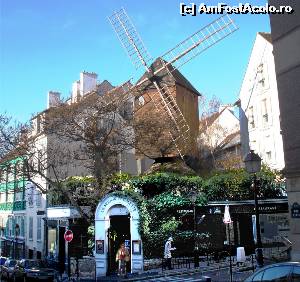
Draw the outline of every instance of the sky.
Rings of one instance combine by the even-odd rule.
[[[180,16],[180,3],[189,4],[193,1],[175,0],[87,0],[83,1],[65,0],[0,0],[0,113],[7,113],[17,120],[25,122],[34,114],[46,109],[47,93],[51,90],[61,92],[64,98],[70,96],[72,83],[79,79],[79,73],[84,70],[97,73],[100,82],[106,79],[114,85],[118,85],[131,78],[136,79],[142,71],[137,72],[122,47],[107,18],[115,11],[123,7],[127,12],[139,33],[148,51],[154,59],[167,51],[199,29],[220,16],[200,14],[193,16]],[[239,30],[195,58],[180,69],[184,76],[195,86],[198,91],[208,98],[216,96],[224,103],[234,103],[237,99],[257,31],[270,32],[269,15],[231,15],[238,26]],[[192,2],[199,6],[201,2],[211,6],[221,1],[234,6],[238,1],[230,1],[201,0]],[[265,5],[266,1],[262,0],[249,0],[241,3]]]

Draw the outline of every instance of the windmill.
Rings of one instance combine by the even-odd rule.
[[[154,105],[158,113],[162,113],[167,115],[174,125],[174,130],[170,130],[169,134],[182,159],[189,152],[189,144],[191,140],[191,132],[190,127],[186,120],[171,91],[168,86],[161,83],[160,72],[165,72],[168,76],[173,77],[172,73],[177,69],[198,55],[238,29],[231,18],[227,14],[222,16],[196,32],[157,59],[160,61],[159,67],[154,70],[150,67],[149,63],[151,57],[137,31],[123,7],[122,9],[113,13],[109,18],[109,20],[115,31],[122,45],[126,51],[136,69],[143,66],[146,71],[146,76],[128,89],[128,83],[123,84],[119,89],[123,87],[123,98],[127,100],[131,93],[136,97],[141,96],[141,89],[146,85],[152,85],[156,90],[155,94],[150,97],[151,101]]]

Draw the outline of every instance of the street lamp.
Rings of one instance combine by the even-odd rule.
[[[189,194],[190,199],[193,205],[193,230],[194,252],[194,267],[199,267],[199,261],[198,250],[198,246],[196,246],[196,212],[195,205],[197,198],[198,195],[196,191],[191,191]]]
[[[224,212],[224,216],[223,221],[226,227],[228,224],[228,235],[229,247],[230,269],[230,282],[234,281],[233,280],[232,265],[231,248],[231,239],[230,234],[231,236],[231,230],[230,226],[232,223],[232,222],[229,210],[229,205],[226,205],[225,208]]]
[[[261,170],[261,159],[259,155],[255,154],[253,150],[251,150],[244,158],[245,167],[247,172],[253,174],[253,180],[254,200],[255,206],[256,228],[256,234],[257,238],[256,243],[256,254],[257,264],[260,268],[264,265],[262,247],[261,234],[260,225],[259,212],[258,195],[257,197],[258,192],[258,188],[256,174],[258,172]]]

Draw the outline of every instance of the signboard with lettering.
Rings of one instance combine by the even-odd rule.
[[[296,202],[294,202],[291,208],[291,218],[300,218],[300,204],[299,204]]]
[[[99,254],[104,254],[104,240],[96,240],[96,253]]]

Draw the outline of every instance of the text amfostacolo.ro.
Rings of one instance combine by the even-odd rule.
[[[197,4],[195,3],[190,3],[186,4],[184,3],[180,3],[180,14],[183,16],[190,15],[195,16],[198,14],[257,14],[291,14],[295,11],[291,6],[287,5],[283,5],[275,7],[267,3],[264,5],[253,5],[249,3],[238,3],[235,5],[229,5],[225,3],[219,3],[213,6],[202,3]]]

